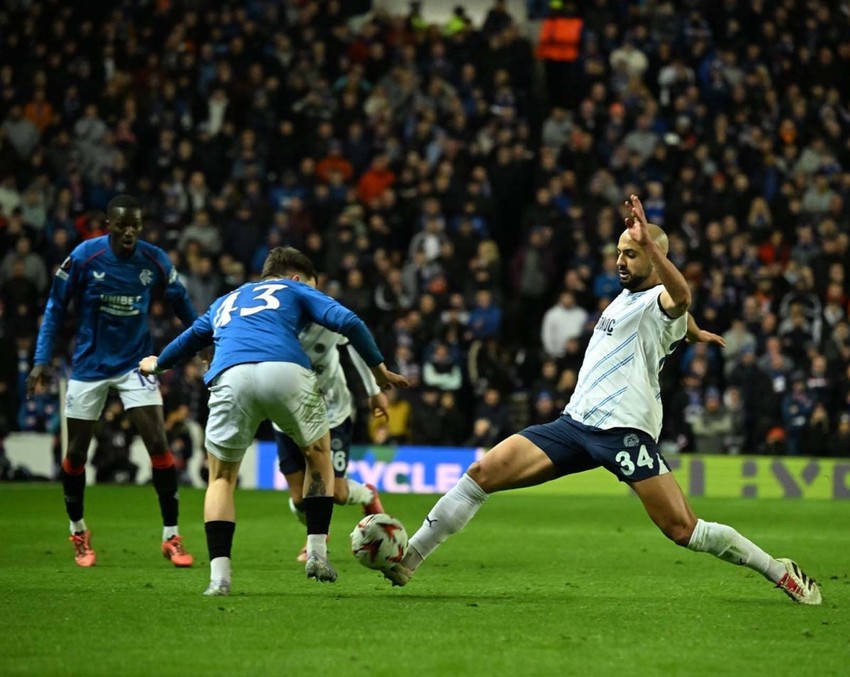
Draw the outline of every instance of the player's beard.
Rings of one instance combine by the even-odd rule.
[[[630,291],[633,291],[641,288],[648,278],[650,274],[643,275],[639,275],[626,270],[628,276],[625,280],[620,277],[619,280],[622,287]]]

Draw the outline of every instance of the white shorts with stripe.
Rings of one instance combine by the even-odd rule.
[[[145,406],[161,406],[163,402],[159,388],[159,382],[156,376],[145,376],[135,369],[124,374],[104,380],[90,381],[69,380],[65,400],[65,417],[73,419],[95,421],[100,418],[110,389],[117,390],[125,410]]]
[[[268,418],[301,447],[307,446],[322,437],[329,429],[325,402],[313,372],[297,364],[289,362],[262,362],[235,365],[217,376],[210,387],[209,416],[206,428],[206,443],[208,451],[221,460],[233,462],[241,460],[247,448],[252,444],[259,424]]]

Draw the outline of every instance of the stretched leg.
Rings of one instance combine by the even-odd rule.
[[[439,499],[424,521],[422,526],[410,539],[408,552],[402,564],[411,573],[451,535],[463,529],[474,516],[490,494],[500,491],[537,485],[558,477],[561,473],[557,470],[549,456],[523,435],[513,435],[500,443],[486,454],[481,460],[472,464],[456,486]],[[404,585],[405,581],[393,577],[393,572],[388,572],[388,577],[396,584]]]
[[[60,478],[62,482],[66,511],[70,521],[71,540],[75,549],[75,561],[80,566],[86,567],[93,566],[96,561],[96,553],[91,549],[90,534],[84,519],[84,498],[86,483],[86,470],[87,454],[96,421],[90,420],[67,418],[68,448],[60,468]]]
[[[326,431],[320,438],[302,448],[306,466],[303,488],[304,503],[307,525],[307,561],[306,568],[307,576],[316,580],[332,582],[336,580],[337,575],[327,559],[327,537],[333,509],[334,475],[331,459],[330,434]]]
[[[641,500],[651,519],[668,538],[679,545],[698,552],[707,552],[726,562],[745,566],[758,572],[781,588],[795,600],[807,603],[820,603],[820,593],[814,581],[801,572],[797,566],[789,560],[777,560],[728,525],[704,521],[696,517],[674,476],[670,472],[633,483],[631,487]]]
[[[208,452],[209,472],[209,481],[204,504],[204,517],[211,572],[210,583],[204,594],[208,596],[216,596],[229,594],[231,578],[231,551],[235,528],[235,508],[234,493],[241,461],[228,461],[222,460]]]
[[[184,550],[178,527],[179,504],[178,475],[174,457],[168,446],[163,417],[163,407],[159,405],[150,405],[129,408],[126,412],[141,436],[151,460],[153,484],[157,494],[163,523],[162,544],[163,555],[178,567],[187,567],[193,564],[193,556]]]

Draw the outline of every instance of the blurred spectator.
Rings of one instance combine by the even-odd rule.
[[[222,282],[220,274],[214,269],[212,258],[207,255],[202,255],[190,261],[190,269],[185,281],[185,286],[195,308],[199,314],[203,314],[211,305],[213,301],[221,295],[222,289]]]
[[[475,296],[475,302],[470,310],[468,325],[470,330],[468,334],[470,339],[475,340],[495,337],[500,333],[502,314],[501,309],[494,304],[491,292],[485,288],[477,292]]]
[[[397,390],[387,391],[388,404],[387,408],[389,415],[388,420],[371,417],[369,424],[370,437],[373,442],[378,442],[379,430],[383,429],[383,438],[381,443],[388,444],[402,444],[408,442],[411,434],[411,420],[413,408],[407,400],[401,398]]]
[[[568,342],[581,336],[584,331],[584,326],[588,316],[587,311],[577,305],[573,294],[569,292],[561,292],[559,302],[546,312],[543,319],[541,331],[541,338],[545,352],[549,357],[562,358],[566,354]]]
[[[479,447],[487,449],[492,448],[499,440],[491,421],[485,418],[479,418],[474,421],[472,433],[464,443],[464,446],[471,447]]]
[[[828,446],[828,455],[835,457],[846,457],[848,448],[850,448],[850,413],[846,412],[840,415],[837,430],[830,435]],[[815,450],[814,453],[821,456],[824,452],[822,450]]]
[[[445,343],[437,343],[434,347],[429,358],[425,361],[422,376],[424,386],[444,391],[458,391],[462,385],[462,375],[460,366],[456,363]]]
[[[787,454],[797,456],[804,454],[804,434],[815,405],[814,397],[807,390],[805,376],[799,372],[792,376],[790,389],[785,395],[782,402],[782,413],[785,431]]]
[[[726,452],[728,440],[734,429],[732,415],[721,401],[720,392],[715,388],[707,388],[705,395],[705,405],[701,411],[692,413],[689,421],[694,437],[694,449],[701,453],[712,453],[717,454]]]

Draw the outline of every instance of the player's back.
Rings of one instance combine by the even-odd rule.
[[[299,341],[299,334],[307,323],[314,320],[340,329],[360,321],[355,314],[309,286],[289,279],[273,279],[247,284],[215,301],[206,314],[211,325],[216,352],[208,376],[208,383],[224,370],[237,364],[264,362],[292,362],[310,369],[312,364]]]

